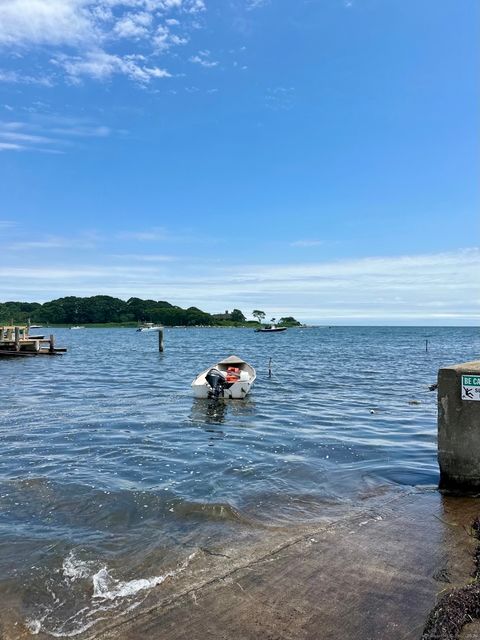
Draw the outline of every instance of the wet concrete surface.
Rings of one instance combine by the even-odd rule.
[[[471,521],[480,513],[480,499],[445,497],[435,491],[425,491],[381,500],[332,523],[278,533],[266,534],[263,540],[235,557],[228,553],[213,566],[199,570],[177,591],[152,593],[141,609],[87,636],[99,640],[135,640],[142,638],[153,640],[231,640],[352,640],[419,639],[427,617],[439,594],[468,582],[474,566],[473,553],[476,543],[470,532]],[[478,624],[473,624],[464,630],[462,640],[480,638]]]

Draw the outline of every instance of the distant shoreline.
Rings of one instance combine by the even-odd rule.
[[[228,324],[208,325],[162,325],[160,322],[158,326],[168,329],[180,328],[185,329],[196,329],[200,328],[205,329],[233,329],[242,328],[251,330],[262,326],[258,323],[252,322],[240,324],[242,323],[227,325]],[[86,323],[81,325],[81,329],[106,328],[123,328],[136,329],[140,326],[136,323]],[[49,324],[42,325],[37,330],[51,328],[63,328],[68,329],[75,325],[62,323],[60,324]],[[327,327],[323,325],[303,325],[299,326],[287,326],[288,329],[311,328],[316,328],[322,326]]]

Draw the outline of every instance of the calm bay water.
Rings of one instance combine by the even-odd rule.
[[[164,354],[157,353],[157,334],[124,329],[55,330],[57,343],[70,349],[63,357],[0,360],[0,445],[0,625],[6,638],[20,637],[20,628],[30,634],[70,636],[94,627],[98,619],[136,606],[152,588],[181,577],[200,550],[215,555],[216,550],[269,527],[284,527],[320,518],[331,509],[344,509],[375,492],[437,483],[436,442],[436,394],[428,391],[440,366],[479,357],[480,337],[476,328],[333,328],[298,329],[270,335],[243,329],[166,329]],[[257,383],[246,401],[212,403],[193,399],[189,385],[196,373],[231,353],[240,356],[257,368]],[[269,357],[272,361],[273,376],[268,378]]]

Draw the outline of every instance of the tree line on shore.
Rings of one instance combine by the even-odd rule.
[[[266,317],[263,311],[260,319],[255,312],[256,321],[247,321],[242,311],[235,309],[224,314],[211,314],[192,306],[186,309],[176,306],[164,301],[144,300],[134,297],[126,301],[106,295],[86,297],[69,296],[43,303],[13,302],[0,303],[0,324],[25,324],[29,321],[33,324],[74,324],[107,324],[153,322],[169,326],[229,326],[255,324]],[[277,324],[285,326],[296,326],[301,324],[292,317],[280,318]]]

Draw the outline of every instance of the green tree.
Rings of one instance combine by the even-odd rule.
[[[230,315],[230,320],[234,322],[245,322],[246,319],[244,315],[241,311],[237,309],[233,309],[233,310]]]
[[[295,319],[296,318],[289,316],[291,317],[284,317],[280,318],[279,322],[279,326],[289,326],[287,327],[301,326],[301,323]]]
[[[252,315],[258,322],[262,323],[265,319],[266,315],[264,311],[258,310],[253,310]]]

